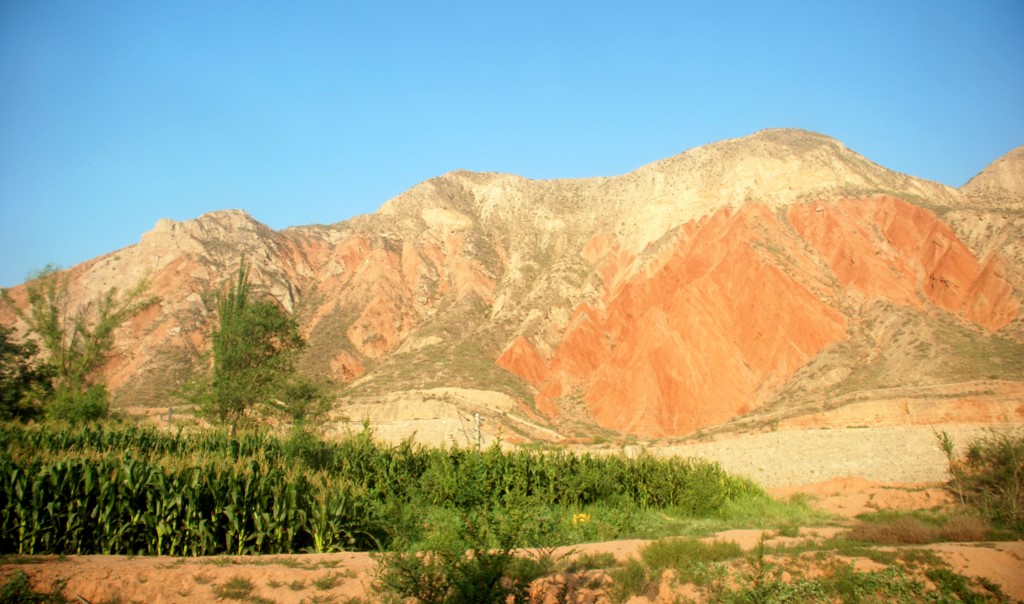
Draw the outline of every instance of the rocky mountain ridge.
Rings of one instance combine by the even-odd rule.
[[[74,300],[87,300],[113,286],[125,288],[144,278],[161,301],[122,329],[106,373],[122,405],[166,407],[169,393],[202,364],[213,319],[209,293],[224,286],[244,256],[260,289],[298,317],[308,344],[301,370],[331,382],[339,395],[338,414],[393,421],[447,439],[465,413],[485,413],[490,430],[525,439],[633,435],[674,438],[763,413],[885,388],[991,381],[1024,385],[1024,329],[1020,298],[1024,280],[1024,153],[1021,148],[999,159],[959,190],[889,171],[819,133],[770,129],[744,138],[707,145],[612,178],[536,181],[508,175],[454,172],[426,181],[384,204],[378,212],[339,223],[273,231],[240,211],[220,211],[186,222],[162,220],[137,244],[69,269]]]

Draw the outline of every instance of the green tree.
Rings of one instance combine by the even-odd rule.
[[[193,387],[191,398],[199,404],[201,412],[215,421],[236,427],[258,408],[286,414],[298,421],[324,407],[324,396],[316,385],[296,375],[294,364],[296,355],[304,346],[296,321],[272,301],[254,299],[247,266],[244,261],[240,265],[234,286],[217,296],[218,327],[212,333],[212,348],[213,362],[212,375]]]
[[[48,398],[52,392],[51,382],[52,374],[48,366],[42,365],[37,361],[38,347],[33,341],[18,342],[12,339],[13,329],[0,326],[0,421],[19,420],[23,421],[41,416],[42,410],[42,401]]]
[[[114,332],[120,325],[143,309],[156,302],[156,298],[143,296],[148,286],[144,280],[121,296],[115,287],[110,289],[98,299],[73,307],[70,301],[68,276],[55,266],[49,264],[32,278],[26,288],[28,307],[24,310],[15,305],[8,291],[3,289],[2,297],[15,314],[28,325],[29,331],[48,352],[44,363],[52,388],[43,405],[47,415],[72,421],[95,419],[105,416],[109,409],[109,394],[98,378],[98,371],[107,360],[114,341]]]

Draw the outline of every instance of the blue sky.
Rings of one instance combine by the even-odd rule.
[[[1008,1],[673,2],[334,2],[0,0],[0,286],[12,286],[48,262],[68,266],[136,242],[160,217],[185,220],[216,209],[242,208],[273,228],[339,221],[376,210],[384,201],[425,179],[456,169],[509,172],[533,178],[578,177],[618,174],[699,145],[772,127],[797,127],[823,132],[886,167],[958,187],[997,157],[1024,143],[1024,2]]]

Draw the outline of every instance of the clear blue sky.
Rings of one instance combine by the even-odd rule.
[[[994,159],[1024,142],[1024,1],[697,2],[677,1],[353,2],[21,0],[0,0],[0,286],[14,285],[48,262],[68,266],[136,242],[161,216],[182,221],[216,209],[241,208],[272,227],[335,222],[370,211],[418,182],[454,169],[510,172],[534,178],[616,175],[698,145],[774,127],[801,127],[833,136],[879,164],[958,187]]]

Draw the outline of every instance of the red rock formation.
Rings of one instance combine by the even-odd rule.
[[[546,361],[526,337],[517,336],[496,361],[499,366],[521,377],[528,382],[536,386],[540,386],[544,383],[547,372]]]
[[[949,227],[930,211],[889,196],[878,196],[866,199],[846,199],[834,204],[795,205],[788,211],[788,218],[800,234],[826,261],[842,285],[853,287],[870,297],[883,298],[902,305],[919,307],[926,301],[994,331],[999,329],[1018,316],[1019,304],[1005,275],[1002,260],[995,256],[982,264],[956,236]]]
[[[602,313],[587,304],[579,305],[551,362],[549,383],[541,389],[543,398],[580,392],[597,423],[610,428],[651,436],[682,434],[725,420],[759,403],[759,390],[782,381],[830,343],[844,337],[846,319],[765,256],[765,246],[793,256],[803,254],[768,208],[750,205],[736,211],[724,210],[681,229],[675,244],[635,271],[621,285],[606,293],[607,303]]]
[[[941,220],[928,211],[892,197],[880,196],[866,199],[796,205],[785,215],[810,250],[766,206],[746,205],[737,210],[723,210],[679,228],[675,242],[641,264],[623,264],[614,241],[604,235],[592,238],[582,252],[606,282],[602,305],[579,304],[545,372],[532,364],[529,381],[537,384],[537,376],[548,375],[537,396],[538,404],[549,405],[566,396],[581,396],[600,426],[648,436],[679,435],[727,420],[759,406],[794,373],[827,346],[845,337],[847,318],[830,304],[827,284],[832,277],[821,269],[826,264],[842,286],[902,305],[919,307],[928,302],[995,331],[1017,316],[1019,305],[999,257],[980,263]],[[526,379],[524,371],[509,368]]]
[[[332,359],[330,367],[332,379],[345,382],[349,382],[361,376],[365,373],[365,368],[359,359],[345,352],[340,352]]]

